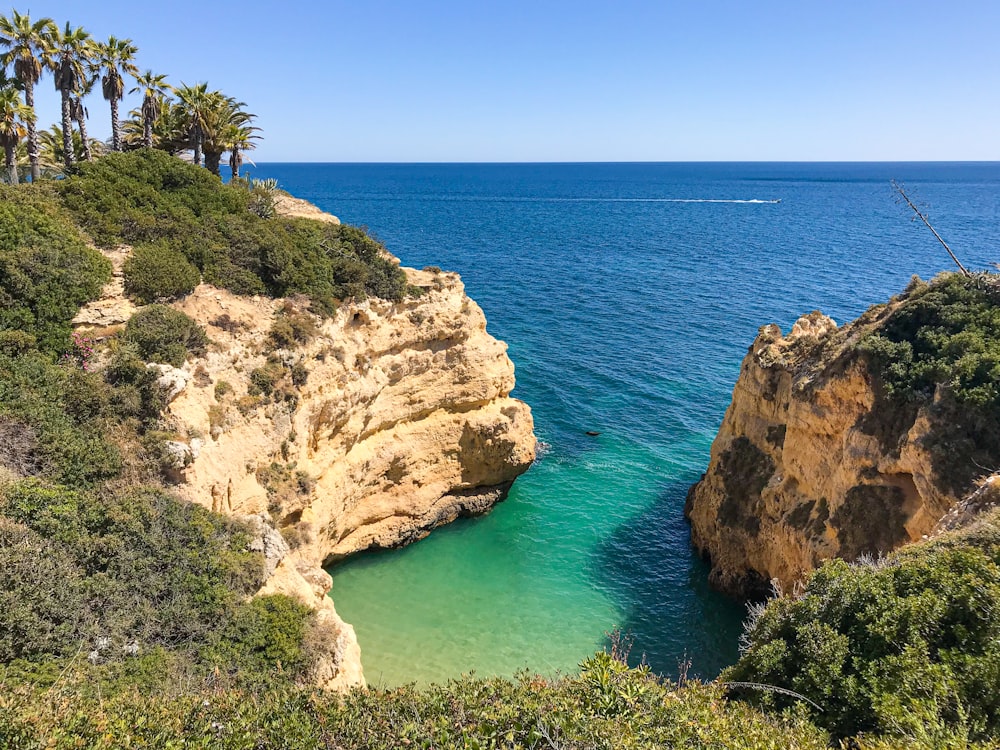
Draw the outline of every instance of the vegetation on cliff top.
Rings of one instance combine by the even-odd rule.
[[[178,458],[170,451],[194,435],[179,434],[162,412],[165,400],[150,361],[179,366],[209,344],[203,329],[181,312],[160,303],[141,307],[121,332],[100,344],[72,332],[71,318],[110,280],[111,263],[90,244],[136,243],[137,251],[125,267],[126,287],[140,304],[184,295],[205,275],[241,292],[306,295],[315,311],[331,311],[343,297],[371,295],[400,299],[406,277],[381,246],[359,229],[311,221],[261,217],[252,212],[252,185],[223,185],[215,176],[164,153],[147,150],[112,155],[81,165],[62,181],[0,187],[0,576],[0,678],[6,686],[51,686],[62,675],[101,685],[105,695],[138,685],[159,690],[178,687],[290,685],[304,678],[314,659],[304,646],[322,630],[309,609],[281,595],[248,599],[262,584],[263,558],[249,549],[252,531],[243,524],[172,497],[168,470]],[[294,338],[308,334],[301,324],[289,333]]]
[[[54,187],[72,217],[101,247],[126,243],[136,247],[136,256],[126,269],[126,285],[142,301],[175,297],[191,289],[192,265],[207,281],[238,294],[307,295],[319,312],[331,312],[339,299],[369,295],[399,301],[406,292],[405,275],[380,244],[358,228],[303,219],[263,218],[249,209],[251,194],[243,181],[224,186],[210,174],[157,150],[147,150],[124,154],[114,154],[80,167],[77,174]]]
[[[875,409],[886,414],[887,428],[881,431],[891,444],[909,428],[918,408],[927,406],[933,425],[930,446],[936,472],[955,494],[969,491],[973,478],[997,469],[1000,452],[1000,275],[983,273],[966,276],[951,272],[926,283],[915,280],[886,319],[860,342],[860,349],[867,354],[881,385],[882,402]]]

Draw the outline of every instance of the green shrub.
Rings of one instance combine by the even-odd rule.
[[[18,356],[29,352],[37,347],[37,341],[36,337],[24,331],[16,330],[0,330],[0,354],[12,357]]]
[[[338,299],[371,295],[398,301],[405,293],[405,274],[389,259],[382,246],[360,229],[310,220],[273,217],[268,210],[251,211],[258,204],[255,192],[236,185],[223,185],[204,170],[158,151],[143,150],[124,154],[115,154],[80,166],[78,173],[59,183],[55,190],[73,217],[101,245],[158,243],[162,240],[201,271],[206,281],[240,294],[269,294],[276,297],[303,294],[311,297],[319,313],[332,313]]]
[[[113,392],[98,374],[84,372],[71,366],[59,366],[37,351],[18,357],[0,356],[0,421],[19,423],[29,428],[32,436],[31,460],[34,467],[33,472],[71,485],[90,485],[116,476],[121,469],[121,457],[116,447],[106,439],[106,420]]]
[[[154,304],[139,311],[129,320],[122,336],[124,341],[135,346],[140,356],[147,361],[164,363],[179,367],[183,365],[189,355],[203,353],[208,340],[204,329],[184,313],[164,305]]]
[[[876,564],[849,565],[841,560],[826,563],[810,577],[803,596],[774,599],[748,626],[745,650],[739,662],[723,674],[725,680],[762,683],[801,693],[823,709],[814,713],[814,720],[841,738],[861,732],[906,736],[942,737],[965,732],[981,739],[1000,734],[1000,698],[995,689],[1000,679],[1000,518],[997,513],[971,530],[907,548]],[[761,693],[758,699],[770,705],[787,705],[793,700],[781,694]]]
[[[575,678],[552,680],[526,674],[516,680],[463,678],[438,687],[359,690],[340,696],[285,687],[266,691],[229,690],[173,695],[158,692],[64,698],[62,692],[41,701],[30,690],[7,690],[0,698],[0,738],[20,746],[128,748],[134,747],[279,748],[286,750],[342,749],[393,750],[400,748],[594,748],[622,750],[662,748],[725,748],[729,750],[824,750],[827,738],[799,716],[771,717],[737,703],[726,702],[716,687],[695,684],[681,690],[637,672],[626,672],[611,690],[622,694],[622,710],[605,715],[593,709],[592,688]]]
[[[962,494],[985,467],[992,467],[1000,453],[1000,276],[980,273],[968,278],[959,274],[943,274],[928,284],[912,284],[899,306],[877,331],[860,342],[881,385],[882,402],[875,409],[893,423],[876,430],[891,449],[909,427],[918,407],[928,405],[934,428],[929,445],[935,470],[953,492]],[[909,419],[894,419],[899,414],[909,415]],[[941,395],[935,403],[935,392]]]
[[[78,491],[29,479],[6,488],[0,501],[0,542],[6,537],[11,543],[2,545],[4,591],[16,592],[20,603],[0,610],[0,646],[0,659],[36,654],[64,655],[100,637],[110,639],[111,649],[101,659],[121,659],[128,644],[171,647],[207,640],[239,610],[241,600],[261,586],[263,570],[261,556],[245,551],[249,538],[243,525],[155,490],[141,490],[110,496]],[[39,577],[48,570],[54,577]]]
[[[77,625],[80,614],[86,606],[82,572],[72,554],[57,539],[47,539],[26,527],[0,515],[0,630],[0,662],[46,654],[61,654],[77,647]]]
[[[254,369],[249,375],[250,383],[248,390],[248,395],[253,396],[261,395],[270,396],[274,391],[277,385],[286,375],[286,368],[276,357],[271,356],[262,367]]]
[[[46,351],[63,352],[68,346],[71,321],[81,305],[97,297],[111,275],[111,264],[100,253],[87,246],[82,235],[56,201],[41,189],[26,185],[13,187],[0,186],[0,331],[18,330],[35,337],[39,346]]]
[[[272,674],[279,670],[293,677],[305,666],[307,657],[302,648],[302,642],[313,613],[310,608],[284,595],[259,596],[242,605],[234,612],[226,627],[218,632],[218,638],[204,653],[205,662],[216,664],[233,674],[260,675]]]
[[[206,170],[197,168],[161,151],[144,149],[134,152],[110,154],[100,159],[80,164],[74,175],[58,183],[57,190],[64,204],[84,229],[103,247],[122,243],[135,244],[163,239],[176,239],[186,235],[196,242],[201,221],[207,217],[246,211],[246,197],[243,192],[224,186]]]
[[[189,293],[196,287],[200,280],[200,274],[197,268],[180,252],[173,249],[162,242],[138,247],[123,266],[125,293],[139,304],[147,304],[158,300],[173,299]]]

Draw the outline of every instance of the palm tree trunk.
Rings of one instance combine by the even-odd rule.
[[[213,174],[220,177],[220,165],[222,154],[221,152],[209,151],[205,151],[205,167]]]
[[[143,144],[145,148],[152,148],[153,142],[153,123],[152,118],[147,115],[149,114],[144,114],[143,119],[143,126],[144,130],[143,139]]]
[[[200,127],[197,126],[192,129],[193,149],[193,162],[195,166],[201,166],[202,144],[202,133]]]
[[[121,136],[118,109],[118,99],[112,98],[110,102],[111,112],[112,138],[112,150],[119,153],[122,149],[121,144]]]
[[[232,174],[232,180],[236,180],[240,178],[240,171],[242,163],[242,158],[239,147],[234,145],[232,148],[229,162]]]
[[[15,185],[18,183],[18,177],[15,156],[15,145],[9,142],[5,144],[5,164],[7,172],[7,177],[10,184]]]
[[[30,164],[31,178],[32,182],[37,182],[40,178],[40,170],[38,136],[34,118],[27,121],[27,152]],[[34,100],[33,83],[29,80],[25,80],[25,103],[34,112]]]
[[[86,122],[86,113],[81,101],[78,98],[75,103],[76,118],[81,138],[83,157],[85,161],[92,161],[92,156],[89,138],[87,133]]]
[[[73,167],[75,160],[72,137],[73,129],[73,122],[69,89],[61,89],[61,95],[62,133],[64,153],[64,164],[67,169]]]

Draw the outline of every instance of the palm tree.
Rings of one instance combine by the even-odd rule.
[[[219,92],[213,92],[209,107],[205,113],[203,131],[203,146],[206,168],[214,174],[220,177],[220,164],[223,153],[231,148],[231,144],[236,128],[248,128],[247,138],[257,129],[250,124],[256,116],[243,110],[245,103],[223,95]]]
[[[97,57],[96,62],[101,74],[103,97],[110,102],[112,131],[112,150],[116,152],[123,150],[118,110],[118,105],[124,94],[124,75],[138,77],[138,70],[133,61],[138,50],[129,39],[120,40],[111,35],[107,42],[96,44]]]
[[[59,125],[53,123],[48,130],[39,131],[40,151],[40,158],[43,176],[55,177],[66,174],[64,165],[66,161],[64,132]],[[82,141],[79,133],[75,129],[70,132],[74,162],[84,161],[84,153]],[[92,140],[89,146],[94,155],[99,156],[106,152],[107,146],[99,140]]]
[[[190,147],[193,151],[193,164],[201,166],[202,149],[205,131],[210,110],[218,104],[222,95],[218,91],[209,92],[207,88],[207,82],[191,86],[182,83],[181,87],[175,90],[180,105],[185,113],[188,124],[188,135],[190,139]]]
[[[152,147],[176,156],[189,149],[186,118],[180,106],[168,99],[162,99],[160,103],[159,116],[151,123],[150,132]],[[140,109],[133,109],[128,119],[123,122],[123,149],[132,150],[145,147],[145,123]]]
[[[9,17],[0,17],[0,46],[6,50],[0,57],[0,63],[4,66],[12,65],[14,74],[23,83],[25,105],[34,113],[34,86],[40,79],[43,69],[49,67],[54,35],[58,32],[55,24],[49,17],[33,22],[27,14],[21,15],[15,9]],[[33,116],[26,121],[27,135],[27,148],[32,182],[40,178],[38,137]]]
[[[240,179],[240,170],[244,161],[243,153],[256,148],[255,141],[261,137],[254,133],[260,129],[256,127],[247,125],[239,126],[231,125],[227,131],[226,141],[230,152],[229,164],[233,180]]]
[[[82,100],[92,92],[96,79],[96,75],[82,82],[77,93],[71,97],[70,106],[72,119],[77,123],[82,147],[82,156],[84,161],[90,161],[92,157],[91,141],[88,136],[86,125],[86,120],[89,116],[89,112],[84,105]]]
[[[55,38],[55,53],[51,66],[54,72],[55,87],[60,92],[62,100],[62,126],[64,162],[67,169],[71,168],[75,162],[72,138],[73,110],[71,100],[73,94],[80,91],[88,78],[88,63],[92,54],[92,44],[90,34],[81,27],[72,28],[68,22],[62,32],[57,31]]]
[[[142,92],[143,98],[141,109],[141,115],[143,126],[143,146],[150,149],[153,145],[153,124],[159,118],[164,100],[168,93],[174,90],[167,84],[165,75],[154,75],[150,69],[141,75],[136,76],[137,86],[128,93]]]
[[[19,143],[27,134],[27,124],[34,121],[34,110],[22,102],[20,89],[13,83],[9,81],[0,88],[0,144],[3,148],[5,153],[5,164],[7,181],[13,185],[18,183],[18,175],[16,163],[16,150]]]

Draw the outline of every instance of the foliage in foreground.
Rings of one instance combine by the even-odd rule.
[[[827,747],[826,736],[798,715],[768,716],[744,704],[726,702],[718,688],[697,684],[682,689],[660,682],[643,670],[631,670],[602,653],[585,662],[581,676],[554,680],[525,676],[516,680],[463,678],[443,686],[355,691],[343,697],[285,689],[259,693],[214,691],[168,697],[143,697],[131,691],[99,702],[93,695],[80,699],[78,690],[59,690],[39,701],[24,691],[0,699],[0,743],[23,748],[168,748],[279,748],[290,750],[325,748],[664,748],[803,749]]]
[[[250,538],[238,523],[155,490],[105,497],[30,480],[9,485],[0,496],[0,592],[0,662],[43,655],[70,655],[82,646],[88,650],[100,638],[106,638],[116,655],[133,642],[144,650],[155,645],[167,646],[207,638],[242,600],[262,584],[261,556],[245,551]]]
[[[803,596],[775,599],[748,624],[744,653],[737,664],[725,672],[722,679],[764,683],[800,693],[823,708],[812,715],[814,721],[842,738],[861,732],[923,738],[933,745],[946,737],[995,738],[1000,735],[1000,621],[1000,512],[994,512],[966,531],[949,534],[931,542],[905,548],[883,560],[850,565],[840,560],[828,562],[810,577]],[[794,700],[781,694],[764,692],[757,697],[766,706],[788,705]]]

